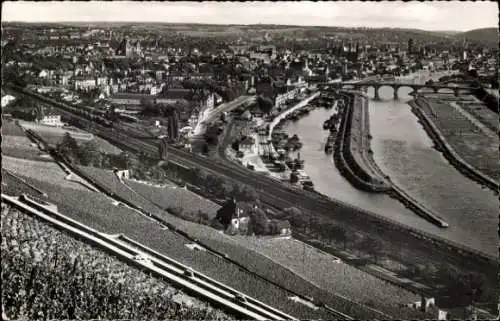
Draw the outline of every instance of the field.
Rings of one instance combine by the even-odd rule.
[[[2,300],[5,314],[12,319],[24,318],[33,319],[102,319],[194,319],[198,320],[215,319],[230,319],[230,316],[193,297],[187,295],[163,281],[155,279],[101,251],[71,237],[34,218],[2,204]]]
[[[451,105],[437,101],[430,101],[428,106],[422,106],[425,112],[439,129],[447,141],[455,151],[459,155],[469,164],[493,179],[498,180],[500,176],[498,169],[498,139],[497,135],[486,135],[474,124]]]
[[[65,181],[66,174],[55,162],[43,161],[39,161],[16,158],[4,155],[2,161],[2,168],[15,174],[46,181],[50,183],[58,185],[65,188],[75,189],[80,190],[85,189],[82,185],[66,180]]]
[[[473,115],[487,127],[493,131],[498,131],[499,122],[498,115],[486,107],[483,103],[465,102],[457,102],[461,107],[468,112]]]
[[[2,119],[2,125],[1,130],[2,136],[6,135],[13,136],[25,136],[24,131],[12,121]]]
[[[90,141],[94,141],[98,147],[101,152],[109,154],[120,154],[121,150],[115,146],[111,144],[105,140],[92,134],[73,127],[56,127],[38,124],[30,122],[24,122],[24,121],[20,124],[26,129],[30,129],[34,131],[41,136],[43,140],[47,143],[52,146],[56,146],[61,140],[66,133],[68,133],[76,140],[78,144],[82,144]]]
[[[188,190],[175,186],[157,187],[137,182],[133,180],[125,180],[125,183],[142,196],[153,202],[164,209],[170,207],[180,207],[185,211],[197,213],[199,211],[206,213],[211,218],[215,217],[217,211],[220,207],[219,205],[196,194]]]
[[[2,124],[2,139],[1,144],[2,154],[7,155],[12,157],[35,160],[44,161],[50,161],[50,157],[44,157],[42,152],[38,148],[35,143],[34,143],[27,138],[23,130],[12,122],[6,121]]]
[[[51,161],[51,158],[47,155],[41,152],[36,145],[29,140],[26,136],[17,136],[7,135],[3,134],[2,139],[1,146],[2,154],[13,157],[18,158],[34,160],[43,161]]]

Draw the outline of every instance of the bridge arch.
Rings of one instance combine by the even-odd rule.
[[[404,84],[404,83],[402,84],[394,85],[394,99],[397,100],[398,100],[400,96],[400,91],[398,91],[402,88],[408,88],[410,89],[409,93],[414,92],[416,88],[411,84]]]
[[[387,84],[381,83],[380,84],[374,85],[374,99],[377,100],[381,100],[380,93],[382,89],[386,90],[390,92],[392,92],[394,98],[395,89],[396,91],[395,85],[391,84]]]

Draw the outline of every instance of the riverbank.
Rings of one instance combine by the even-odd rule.
[[[430,222],[442,228],[446,228],[450,225],[441,218],[428,209],[398,186],[394,185],[390,180],[377,165],[374,160],[370,145],[370,141],[371,137],[369,129],[368,100],[365,93],[359,92],[345,91],[344,94],[348,102],[343,112],[341,124],[335,145],[334,162],[343,176],[355,187],[368,192],[385,193],[396,199],[413,212]]]
[[[486,186],[497,194],[499,188],[496,178],[490,177],[487,173],[497,172],[498,155],[493,153],[481,152],[482,157],[477,156],[477,149],[474,142],[466,142],[469,140],[479,141],[476,137],[481,134],[475,132],[471,124],[457,112],[453,110],[453,106],[449,106],[446,104],[440,104],[439,109],[431,107],[433,102],[429,102],[425,97],[419,96],[409,103],[412,111],[419,119],[428,134],[436,145],[438,149],[451,164],[466,176],[482,185]],[[461,132],[459,141],[465,140],[466,143],[454,142],[453,136],[454,131],[449,129],[455,124],[449,124],[450,119],[458,125],[456,126]],[[448,112],[450,117],[443,119],[438,118],[436,112],[443,113]],[[483,150],[488,148],[487,144],[481,144]],[[464,135],[464,131],[469,131],[471,135]],[[482,140],[491,140],[484,137]]]
[[[305,107],[310,101],[314,99],[320,95],[320,92],[316,92],[289,109],[280,114],[276,117],[273,120],[269,125],[269,129],[268,140],[270,140],[274,129],[279,123],[283,121],[285,117],[301,108]],[[274,147],[273,150],[274,152]]]
[[[356,187],[365,191],[381,193],[389,192],[392,188],[390,182],[378,168],[370,154],[370,142],[369,127],[367,111],[367,99],[361,95],[350,92],[344,92],[343,96],[347,103],[342,113],[340,129],[335,145],[334,160],[336,165],[344,176]]]

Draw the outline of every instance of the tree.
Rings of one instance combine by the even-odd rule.
[[[381,253],[382,248],[382,244],[378,240],[373,238],[370,236],[366,236],[363,240],[361,244],[362,248],[366,251],[372,256],[374,257],[375,261],[376,264]]]
[[[76,141],[73,137],[71,137],[69,133],[65,133],[63,137],[60,142],[56,145],[56,152],[61,155],[64,156],[68,157],[71,161],[76,161],[78,158],[79,151],[79,147]]]
[[[268,219],[265,213],[262,209],[258,208],[250,210],[250,220],[252,229],[254,233],[258,235],[262,235],[266,234],[268,225]]]
[[[91,140],[83,145],[80,149],[79,152],[79,156],[81,164],[85,166],[89,166],[101,167],[103,162],[103,157],[95,140]]]
[[[267,97],[262,96],[258,96],[257,100],[259,108],[264,114],[269,114],[271,111],[273,107],[273,103],[271,99]]]
[[[231,145],[232,149],[236,151],[239,151],[239,142],[238,140],[234,140],[232,144]]]
[[[211,222],[210,226],[215,229],[220,230],[224,230],[224,226],[220,221],[215,218],[211,220]]]
[[[246,201],[253,202],[257,201],[259,198],[259,196],[256,190],[253,188],[247,186],[243,186],[245,187],[242,190],[242,196]]]
[[[344,228],[340,226],[334,225],[331,229],[330,231],[333,238],[343,243],[343,247],[344,251],[346,249],[347,237],[347,233],[345,229]]]
[[[292,226],[297,228],[304,229],[307,225],[309,221],[308,219],[303,212],[299,209],[295,207],[285,208],[284,212],[286,215],[286,217],[290,222]]]

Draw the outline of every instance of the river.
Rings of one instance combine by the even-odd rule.
[[[314,182],[316,190],[334,199],[344,201],[432,234],[492,255],[498,255],[498,200],[496,195],[491,191],[482,187],[464,176],[448,163],[441,153],[435,150],[431,141],[406,102],[412,98],[408,95],[411,89],[402,87],[399,91],[400,100],[394,102],[392,88],[383,87],[378,90],[382,101],[370,100],[369,108],[373,150],[376,163],[395,183],[436,213],[451,225],[448,229],[441,229],[418,216],[403,206],[400,202],[385,195],[368,193],[355,189],[339,172],[334,165],[332,156],[325,154],[323,149],[327,131],[322,130],[322,124],[331,114],[332,110],[320,109],[312,110],[310,114],[296,122],[289,122],[284,128],[290,135],[297,134],[304,144],[300,152],[301,158],[305,160],[305,170]],[[373,90],[368,90],[369,97],[374,97]]]

